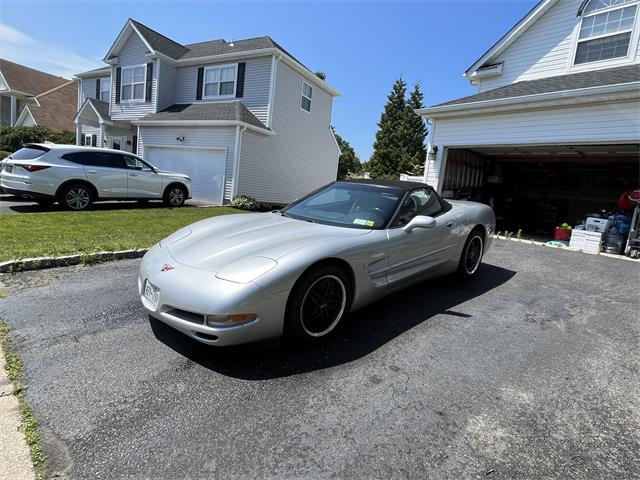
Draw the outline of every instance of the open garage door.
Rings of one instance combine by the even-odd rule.
[[[192,196],[194,200],[215,204],[222,204],[224,196],[225,173],[226,165],[226,150],[222,149],[217,150],[207,149],[159,147],[145,147],[145,157],[150,163],[163,170],[168,170],[186,174],[192,179]]]
[[[603,209],[616,211],[618,199],[624,191],[638,187],[640,182],[640,145],[636,144],[618,145],[547,145],[525,146],[483,146],[447,150],[446,169],[442,185],[443,196],[451,198],[470,198],[474,200],[492,204],[496,213],[498,230],[515,232],[520,229],[526,234],[551,236],[555,227],[565,222],[573,226],[584,220],[585,216]]]

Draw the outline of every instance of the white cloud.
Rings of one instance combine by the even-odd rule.
[[[86,58],[76,54],[64,48],[45,44],[5,24],[0,21],[0,37],[2,41],[0,45],[0,57],[14,62],[52,74],[70,78],[77,73],[99,67],[103,65],[99,60]]]

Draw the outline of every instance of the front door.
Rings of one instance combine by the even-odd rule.
[[[393,221],[388,231],[389,243],[389,258],[387,278],[390,288],[398,287],[418,278],[432,276],[452,266],[452,256],[460,239],[453,232],[456,226],[457,220],[454,210],[445,211],[445,206],[432,189],[414,189],[404,201],[396,217]],[[436,225],[431,228],[416,228],[409,232],[405,232],[403,228],[416,215],[430,216],[436,218]]]
[[[111,137],[110,143],[110,147],[115,150],[122,150],[123,148],[123,137]]]

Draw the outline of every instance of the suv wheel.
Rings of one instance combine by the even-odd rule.
[[[66,209],[77,211],[86,210],[90,208],[93,201],[93,195],[90,188],[81,184],[74,184],[64,188],[60,198],[60,202]]]
[[[179,185],[171,185],[165,192],[163,200],[167,206],[172,207],[179,207],[183,206],[186,200],[187,194],[186,189]]]

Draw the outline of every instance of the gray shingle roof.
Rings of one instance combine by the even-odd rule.
[[[87,97],[81,106],[76,114],[77,117],[83,110],[87,104],[92,105],[101,117],[106,120],[111,120],[109,114],[109,103],[96,99],[92,97]]]
[[[433,106],[436,107],[463,104],[533,95],[594,87],[628,83],[640,81],[640,64],[628,66],[570,74],[520,82],[491,90],[478,94],[464,97]]]
[[[189,51],[186,47],[155,31],[135,20],[131,19],[131,21],[144,37],[153,49],[162,53],[174,59],[180,58]]]
[[[204,103],[182,104],[175,104],[156,113],[147,115],[139,120],[172,121],[205,120],[215,120],[240,121],[266,130],[270,130],[239,101],[230,101],[226,102]]]

